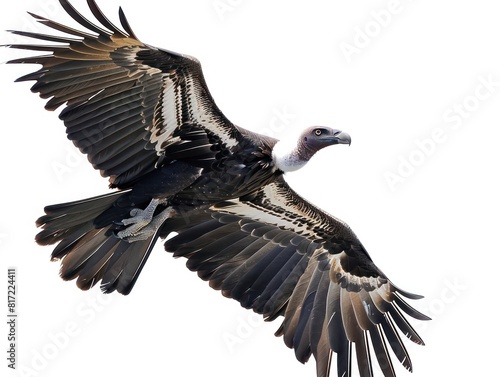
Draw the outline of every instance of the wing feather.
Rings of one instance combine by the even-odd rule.
[[[372,345],[379,365],[385,377],[395,377],[395,372],[387,346],[384,337],[384,335],[379,324],[373,330],[369,332]]]
[[[105,27],[113,32],[113,35],[120,35],[124,37],[124,38],[129,37],[129,36],[117,27],[105,16],[97,5],[94,1],[88,0],[87,2],[90,9],[92,13],[101,24]],[[121,25],[124,26],[125,29],[125,25]],[[134,33],[130,33],[128,34],[132,34]],[[134,37],[133,34],[132,37]]]
[[[283,315],[283,322],[275,334],[282,335],[286,345],[294,349],[296,357],[300,362],[306,362],[312,354],[316,359],[318,376],[327,376],[330,371],[333,353],[337,354],[337,376],[351,376],[352,358],[355,354],[360,375],[366,377],[374,375],[372,360],[373,354],[385,376],[395,376],[389,349],[408,370],[412,368],[408,353],[400,336],[399,331],[418,344],[424,343],[404,316],[404,313],[421,320],[429,319],[408,305],[401,297],[417,298],[421,297],[400,290],[377,268],[353,232],[342,222],[323,212],[301,198],[281,178],[259,190],[247,200],[235,199],[216,204],[203,210],[203,215],[190,220],[190,225],[182,229],[172,229],[179,232],[165,243],[166,250],[188,258],[188,267],[210,282],[211,287],[222,291],[223,295],[238,300],[243,306],[263,315],[268,321]]]
[[[49,52],[45,55],[12,60],[8,63],[42,64],[41,70],[20,77],[17,81],[36,81],[31,90],[48,100],[45,106],[46,110],[54,110],[63,106],[60,118],[64,121],[69,139],[86,154],[94,167],[110,178],[111,187],[128,188],[142,176],[150,172],[163,163],[188,156],[190,160],[200,160],[203,165],[214,156],[206,151],[211,146],[189,145],[189,150],[182,154],[182,144],[177,145],[176,155],[170,157],[166,148],[179,141],[173,135],[187,124],[195,124],[202,130],[215,135],[229,147],[236,145],[234,136],[238,131],[217,108],[207,88],[199,62],[193,58],[144,44],[134,34],[121,9],[118,14],[124,31],[109,20],[93,0],[86,1],[97,22],[90,21],[66,0],[60,0],[62,7],[85,31],[75,29],[38,15],[30,14],[40,23],[65,34],[65,36],[52,36],[47,34],[17,31],[11,32],[32,39],[58,43],[57,45],[13,44],[8,47],[19,49]],[[125,149],[132,149],[135,153],[126,153]]]

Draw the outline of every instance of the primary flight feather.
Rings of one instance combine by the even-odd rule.
[[[22,31],[10,31],[19,35],[56,44],[11,44],[11,48],[44,51],[45,55],[18,59],[8,62],[41,64],[40,70],[21,77],[16,81],[36,81],[31,90],[47,100],[46,109],[53,110],[63,107],[59,117],[65,124],[68,137],[117,190],[101,196],[47,207],[36,223],[43,229],[35,238],[40,245],[57,244],[52,254],[52,260],[61,260],[61,275],[65,280],[76,279],[80,289],[88,289],[98,283],[104,292],[130,293],[156,241],[176,232],[164,245],[175,256],[188,258],[187,266],[216,289],[270,320],[283,316],[283,321],[277,332],[294,351],[298,360],[305,363],[312,354],[316,360],[318,377],[329,375],[334,353],[338,376],[350,376],[352,354],[354,346],[360,376],[373,376],[372,355],[385,376],[395,376],[390,352],[409,370],[413,368],[400,332],[419,345],[424,343],[403,314],[422,320],[429,319],[407,304],[403,298],[421,298],[397,288],[374,263],[357,237],[345,223],[309,203],[291,189],[283,178],[284,173],[302,168],[318,150],[336,144],[351,144],[349,134],[328,127],[316,126],[307,128],[291,143],[260,135],[232,124],[217,107],[206,85],[200,63],[195,58],[143,44],[136,36],[120,8],[119,16],[123,30],[114,25],[100,10],[94,0],[88,0],[88,5],[98,24],[82,16],[67,0],[59,0],[66,12],[87,30],[77,30],[33,14],[37,21],[66,35],[58,36]]]

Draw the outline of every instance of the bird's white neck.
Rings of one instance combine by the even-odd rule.
[[[284,172],[296,171],[305,165],[309,160],[301,158],[301,151],[296,139],[285,139],[277,142],[273,148],[272,155],[274,162],[276,167]]]

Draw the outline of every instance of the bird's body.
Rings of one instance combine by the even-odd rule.
[[[102,13],[93,0],[87,2],[100,26],[88,21],[66,0],[60,0],[62,7],[88,31],[76,30],[35,15],[39,22],[70,36],[64,37],[18,31],[14,33],[59,45],[13,45],[9,47],[51,52],[47,55],[13,60],[9,63],[34,63],[43,65],[40,70],[22,77],[18,81],[35,80],[33,91],[48,99],[46,109],[53,110],[64,104],[60,117],[64,122],[68,136],[101,174],[108,177],[114,192],[97,197],[45,207],[45,214],[36,221],[43,229],[35,239],[42,245],[58,243],[52,254],[53,259],[62,259],[61,277],[76,280],[80,288],[87,289],[100,282],[102,291],[127,294],[131,291],[156,241],[169,236],[164,248],[175,256],[188,258],[187,266],[213,287],[270,320],[283,316],[283,323],[277,332],[295,352],[297,359],[304,363],[312,354],[316,358],[318,376],[329,376],[333,353],[337,353],[337,371],[339,376],[351,375],[352,344],[355,348],[360,376],[372,376],[371,345],[384,376],[395,376],[388,345],[406,369],[412,369],[411,361],[397,329],[416,343],[424,343],[405,318],[403,312],[421,320],[429,319],[405,303],[402,297],[419,298],[396,287],[374,263],[357,237],[345,223],[309,203],[292,190],[285,181],[284,173],[302,168],[321,148],[336,144],[351,144],[350,136],[331,127],[308,127],[291,143],[257,134],[232,124],[216,106],[205,83],[199,62],[194,58],[144,44],[135,36],[121,10],[120,18],[124,31],[112,24]]]

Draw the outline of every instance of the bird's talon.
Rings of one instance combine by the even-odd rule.
[[[133,208],[130,212],[130,216],[134,216],[132,217],[139,215],[144,212],[144,211],[138,208]]]

